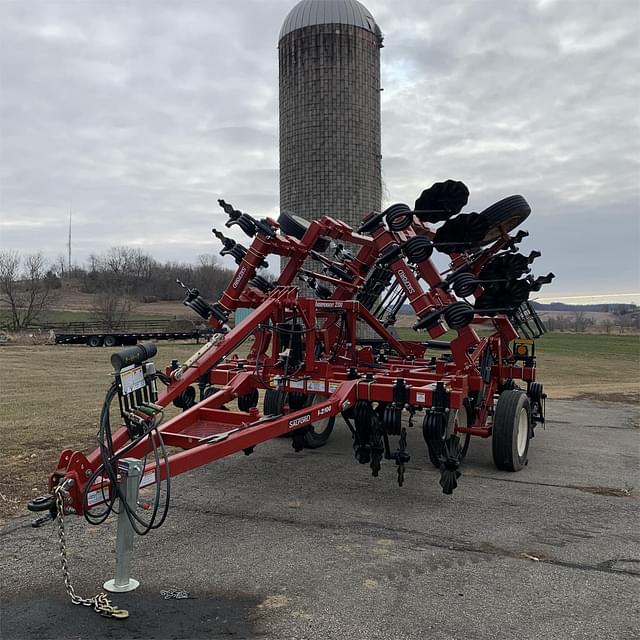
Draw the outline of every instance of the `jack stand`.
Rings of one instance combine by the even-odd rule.
[[[136,589],[140,583],[129,576],[130,566],[130,559],[133,546],[134,530],[125,509],[121,504],[118,520],[116,547],[116,569],[115,578],[104,583],[103,588],[110,592],[128,592]],[[125,458],[119,461],[119,470],[121,477],[119,484],[119,489],[122,496],[121,500],[125,500],[132,511],[136,511],[140,480],[143,470],[143,461],[133,458]]]

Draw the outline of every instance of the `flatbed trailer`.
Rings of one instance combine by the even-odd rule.
[[[50,342],[54,344],[79,345],[86,345],[92,347],[112,347],[124,345],[129,346],[145,340],[159,341],[168,340],[208,340],[213,332],[209,327],[199,327],[195,325],[191,328],[179,330],[167,330],[172,321],[143,321],[130,321],[117,328],[106,329],[101,323],[87,322],[80,322],[57,325],[51,325],[47,327],[51,332]]]

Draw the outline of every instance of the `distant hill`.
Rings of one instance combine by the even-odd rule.
[[[617,303],[605,304],[569,304],[558,302],[553,302],[546,304],[533,301],[532,305],[536,310],[545,311],[561,311],[576,312],[578,311],[612,313],[616,314],[623,313],[627,313],[638,310],[638,306],[634,304]]]
[[[640,307],[634,304],[615,303],[611,304],[567,304],[558,302],[554,302],[546,304],[533,301],[532,305],[536,310],[547,312],[553,311],[564,312],[596,312],[617,314],[621,314],[640,311]],[[400,311],[401,314],[414,315],[414,311],[410,305],[404,304]]]

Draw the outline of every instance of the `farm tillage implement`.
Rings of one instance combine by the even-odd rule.
[[[223,246],[222,255],[231,255],[239,267],[219,299],[213,303],[185,284],[185,304],[211,324],[214,337],[185,362],[174,361],[162,371],[154,366],[155,346],[147,342],[112,355],[114,374],[101,415],[97,449],[89,455],[65,449],[49,482],[51,495],[33,501],[31,510],[83,514],[92,524],[105,521],[120,494],[123,459],[145,459],[139,486],[156,485],[156,499],[145,513],[121,501],[134,528],[141,534],[161,524],[167,512],[170,477],[241,451],[248,455],[263,441],[288,435],[296,452],[325,445],[340,415],[351,432],[355,458],[377,477],[384,459],[394,463],[398,484],[403,485],[408,458],[407,430],[420,421],[428,457],[439,470],[442,490],[449,495],[456,487],[471,435],[492,439],[493,462],[500,470],[519,471],[527,462],[529,444],[537,425],[544,422],[544,391],[536,380],[534,341],[545,331],[528,298],[555,276],[532,277],[529,270],[538,252],[523,255],[517,248],[528,232],[515,230],[531,213],[523,196],[509,196],[481,212],[460,213],[470,195],[464,184],[449,180],[425,189],[412,208],[402,203],[365,216],[357,230],[330,216],[308,221],[287,212],[259,220],[220,200],[228,219],[226,227],[238,226],[251,240],[248,248],[213,229]],[[408,303],[417,317],[413,330],[426,333],[422,342],[402,339],[394,327],[397,316]],[[260,273],[271,254],[286,262],[275,281]],[[109,409],[118,400],[122,425],[112,432]],[[229,320],[239,307],[254,311],[232,328]],[[164,409],[172,403],[184,411],[164,421]],[[435,251],[447,257],[444,271],[436,267]],[[249,341],[243,354],[237,348]]]

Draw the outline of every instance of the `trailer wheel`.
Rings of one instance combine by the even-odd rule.
[[[522,223],[531,214],[531,208],[523,196],[519,195],[514,195],[503,199],[492,205],[484,210],[479,214],[488,225],[488,229],[484,237],[479,244],[482,246],[493,242],[499,238],[503,232],[508,233]]]
[[[238,397],[237,400],[238,407],[240,411],[247,412],[252,408],[256,407],[259,399],[259,393],[257,389],[254,390],[244,395]]]
[[[87,341],[88,346],[93,347],[97,347],[102,346],[102,339],[98,336],[90,336]]]
[[[290,212],[282,211],[278,219],[281,231],[285,234],[290,235],[298,239],[302,239],[310,225],[309,221]],[[319,237],[312,248],[319,252],[323,252],[330,247],[330,241],[325,238]]]
[[[263,412],[265,416],[270,415],[281,415],[283,410],[284,402],[284,392],[280,389],[267,389],[265,393],[263,405]]]
[[[272,415],[279,415],[282,413],[284,402],[284,394],[281,389],[266,389],[263,402],[263,413],[265,416]],[[284,433],[286,434],[279,435],[278,438],[289,438],[291,433]]]
[[[457,411],[450,412],[449,425],[450,432],[453,433],[456,427],[468,427],[472,414],[469,401],[466,398],[463,402],[463,407]],[[461,452],[461,460],[465,459],[470,443],[470,434],[466,433],[457,433],[460,442]]]
[[[529,399],[523,391],[517,390],[506,390],[499,396],[496,406],[492,437],[492,450],[494,463],[498,469],[513,472],[518,471],[526,465],[531,433],[531,409]]]
[[[319,448],[325,445],[328,441],[331,435],[335,422],[335,416],[331,416],[324,419],[319,420],[311,424],[306,430],[304,434],[304,443],[306,448],[313,449]],[[314,395],[309,395],[305,406],[312,406],[318,397]]]
[[[109,335],[104,337],[103,343],[105,347],[113,347],[117,345],[117,341],[116,337]]]
[[[200,402],[201,401],[210,397],[219,391],[220,391],[220,389],[216,387],[212,386],[208,386],[202,394]],[[218,409],[227,411],[228,407],[224,405],[223,405]]]

